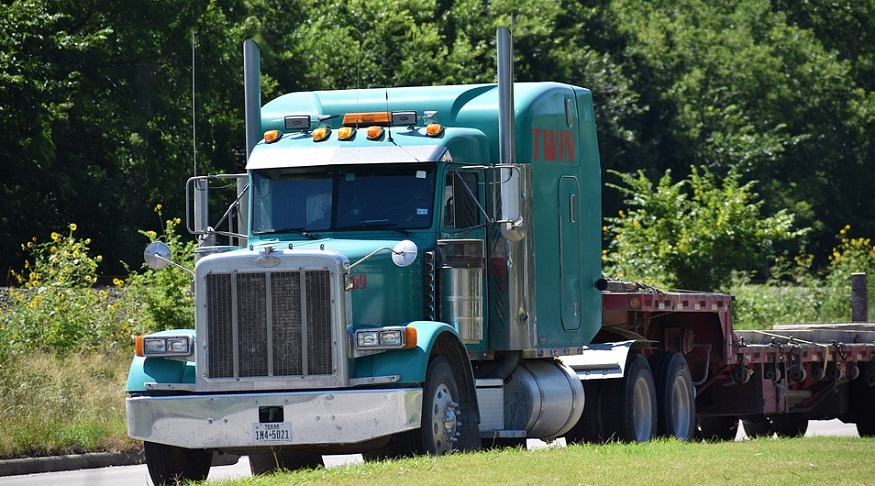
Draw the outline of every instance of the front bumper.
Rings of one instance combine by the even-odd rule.
[[[188,448],[238,448],[272,446],[304,445],[352,444],[420,427],[421,420],[422,389],[418,388],[359,390],[165,396],[135,396],[126,399],[128,434],[132,437],[146,441]],[[290,432],[288,440],[268,443],[256,442],[254,430],[259,422],[259,407],[283,407],[283,423],[288,423]]]

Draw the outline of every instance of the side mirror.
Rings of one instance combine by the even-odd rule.
[[[409,240],[401,240],[392,250],[392,259],[396,266],[401,267],[406,267],[413,263],[417,257],[418,251],[416,244]]]
[[[160,241],[156,241],[149,244],[144,251],[144,259],[146,263],[151,269],[156,270],[162,269],[171,263],[172,256],[172,252],[168,245]]]

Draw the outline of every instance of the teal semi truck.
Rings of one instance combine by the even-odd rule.
[[[187,186],[190,228],[200,239],[193,279],[196,307],[194,329],[169,331],[139,337],[127,384],[128,434],[144,441],[148,468],[156,485],[180,479],[202,479],[222,456],[248,455],[253,472],[318,465],[323,454],[362,453],[366,458],[445,453],[540,439],[645,441],[655,436],[732,438],[740,416],[751,433],[799,433],[810,418],[837,418],[857,422],[862,434],[872,434],[875,334],[866,327],[775,330],[764,340],[731,330],[731,296],[709,293],[666,293],[642,285],[601,278],[601,182],[592,95],[588,89],[557,83],[513,83],[509,31],[498,29],[498,84],[306,92],[283,95],[261,107],[257,46],[247,40],[247,137],[250,146],[245,175],[194,177]],[[236,180],[238,196],[223,217],[228,229],[209,226],[210,194]],[[144,255],[154,269],[173,262],[166,245],[153,242]],[[798,336],[815,331],[829,334],[809,341]]]

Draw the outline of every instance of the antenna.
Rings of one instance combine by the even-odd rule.
[[[197,156],[196,133],[196,90],[195,55],[196,47],[195,32],[193,29],[191,36],[192,56],[191,64],[192,62],[192,91],[191,95],[192,115],[192,140],[193,162],[193,176],[197,177]]]
[[[386,107],[386,112],[390,112],[389,108],[389,104],[388,87],[384,87],[384,91]],[[388,141],[394,144],[394,139],[393,141],[391,130],[392,125],[390,122],[387,127],[387,141]]]

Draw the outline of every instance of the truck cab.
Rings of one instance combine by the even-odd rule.
[[[498,84],[292,93],[273,100],[261,109],[262,138],[249,155],[240,207],[246,207],[246,234],[234,235],[242,245],[201,248],[194,272],[196,311],[194,331],[168,331],[145,337],[128,379],[129,434],[145,441],[147,458],[159,481],[185,466],[160,467],[179,451],[214,451],[272,458],[350,452],[386,454],[436,453],[479,448],[482,437],[557,438],[577,423],[583,409],[583,389],[576,373],[555,358],[580,354],[600,327],[601,297],[594,284],[600,276],[600,179],[590,91],[558,83],[518,83],[512,125],[519,135],[511,162],[501,162]],[[190,182],[191,194],[209,185],[209,176]],[[505,394],[525,395],[520,405],[506,406]],[[516,373],[519,390],[503,386]]]

